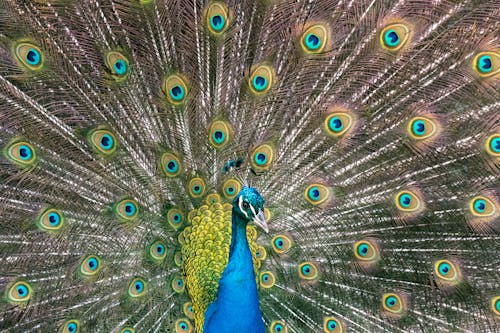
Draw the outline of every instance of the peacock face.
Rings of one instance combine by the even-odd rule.
[[[264,214],[264,201],[262,197],[258,191],[254,188],[249,187],[245,186],[233,200],[233,206],[234,210],[244,221],[248,222],[252,220],[267,233],[269,231],[267,223]]]

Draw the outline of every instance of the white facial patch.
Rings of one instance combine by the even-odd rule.
[[[253,206],[250,204],[250,207],[254,217],[257,215],[255,210]]]
[[[248,218],[248,214],[247,213],[243,208],[243,198],[241,195],[239,198],[238,205],[241,212]]]

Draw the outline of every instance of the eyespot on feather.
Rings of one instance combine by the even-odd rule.
[[[213,35],[218,36],[224,33],[227,29],[230,23],[230,13],[228,8],[226,4],[219,1],[211,2],[206,9],[206,25],[209,31]]]
[[[184,319],[178,319],[175,324],[175,332],[178,333],[188,333],[192,332],[192,326],[190,322],[187,318],[182,318]]]
[[[21,280],[13,283],[7,288],[6,293],[6,298],[9,303],[13,305],[26,306],[32,296],[33,292],[31,285],[26,281]]]
[[[409,212],[413,213],[418,211],[422,209],[422,204],[420,199],[416,192],[411,191],[407,190],[399,191],[394,198],[395,206],[402,212]]]
[[[231,138],[231,127],[229,123],[224,121],[217,120],[211,123],[209,130],[209,141],[212,146],[217,149],[220,149],[226,146],[229,142]]]
[[[158,263],[163,261],[165,258],[167,254],[167,248],[166,243],[160,240],[158,240],[154,242],[149,246],[149,255],[152,260]]]
[[[177,176],[181,173],[182,169],[182,164],[179,158],[176,154],[167,152],[162,154],[161,159],[161,169],[167,177],[171,178]]]
[[[53,232],[58,231],[62,228],[65,222],[64,216],[61,211],[54,208],[50,208],[44,210],[39,216],[36,223],[40,230],[45,231]]]
[[[405,24],[401,23],[397,23],[388,25],[381,30],[380,35],[380,43],[383,48],[391,52],[395,52],[400,50],[409,41],[410,37],[410,31],[409,27]]]
[[[275,71],[270,65],[262,64],[260,65],[256,65],[252,70],[248,80],[249,87],[253,94],[257,95],[261,95],[267,93],[271,89],[275,82]]]
[[[412,139],[418,141],[429,140],[435,137],[438,131],[438,127],[435,121],[427,117],[418,116],[413,118],[408,122],[407,129],[408,136]]]
[[[491,302],[491,310],[496,317],[499,318],[500,318],[500,296],[494,296],[496,297],[492,297]]]
[[[222,192],[225,198],[229,200],[231,200],[241,191],[242,187],[242,184],[236,179],[232,178],[225,181],[224,182],[222,188]]]
[[[406,303],[403,297],[397,293],[392,292],[383,294],[382,299],[382,306],[384,311],[388,314],[392,316],[401,317],[405,313],[406,309]]]
[[[264,271],[260,273],[259,278],[259,282],[261,287],[265,289],[268,289],[273,287],[275,283],[275,277],[273,273],[269,271]]]
[[[117,51],[108,51],[105,56],[105,62],[106,66],[111,74],[112,78],[118,81],[125,80],[129,73],[129,62],[127,58],[121,53]]]
[[[94,255],[88,255],[81,261],[80,266],[80,274],[84,277],[90,277],[95,275],[100,271],[101,267],[101,260],[98,256]]]
[[[206,187],[206,183],[204,179],[200,177],[195,177],[190,180],[188,184],[188,189],[189,195],[193,198],[198,198],[202,197],[205,193],[207,188]]]
[[[183,306],[183,311],[186,316],[190,319],[192,320],[194,317],[194,310],[191,302],[185,302]]]
[[[490,217],[496,214],[496,205],[489,197],[480,195],[473,198],[469,202],[469,209],[472,215],[476,217]]]
[[[147,290],[147,285],[146,281],[142,278],[141,277],[137,277],[133,279],[132,279],[130,283],[129,284],[128,291],[128,295],[133,298],[138,298],[145,295],[145,294]]]
[[[331,190],[326,186],[322,184],[318,183],[314,183],[307,186],[304,192],[304,197],[308,202],[314,206],[321,206],[326,204],[330,201],[331,197]]]
[[[357,260],[364,262],[374,262],[380,260],[378,244],[374,241],[370,239],[363,239],[358,241],[354,244],[354,254]]]
[[[78,320],[74,319],[69,319],[71,320],[67,320],[61,327],[61,328],[60,332],[65,333],[79,333],[80,331],[80,324]]]
[[[89,133],[88,140],[95,152],[99,153],[103,156],[109,156],[113,155],[116,151],[117,147],[117,141],[115,135],[111,131],[104,129],[95,129]]]
[[[38,46],[30,42],[18,42],[14,47],[14,53],[15,57],[22,66],[26,69],[33,71],[38,71],[42,69],[45,60],[44,55],[41,50]]]
[[[500,56],[497,52],[491,51],[483,51],[485,52],[480,52],[474,57],[473,62],[473,69],[476,74],[477,75],[482,78],[486,78],[496,76],[500,71]]]
[[[438,284],[439,288],[454,286],[462,282],[462,275],[459,266],[455,263],[449,260],[443,259],[441,260],[437,260],[434,264],[434,275]]]
[[[275,253],[279,254],[283,254],[289,251],[292,246],[292,241],[286,236],[282,234],[281,234],[274,236],[271,242],[272,248]]]
[[[314,263],[310,262],[303,262],[298,265],[298,268],[299,278],[303,280],[309,281],[316,280],[319,276],[319,271],[317,267]]]
[[[120,331],[120,333],[135,333],[135,329],[132,327],[130,327],[126,326],[128,327],[123,327]]]
[[[327,45],[329,45],[331,38],[331,34],[330,29],[328,25],[324,23],[317,23],[310,26],[301,34],[300,43],[302,50],[308,54],[317,54],[325,51]]]
[[[163,93],[164,93],[168,102],[173,105],[176,106],[183,104],[186,100],[187,96],[189,92],[188,85],[186,79],[185,79],[179,75],[174,74],[166,78],[165,79],[162,86]]]
[[[323,328],[324,332],[329,333],[343,333],[345,332],[343,324],[337,319],[337,318],[329,316],[331,317],[325,317],[323,320]]]
[[[180,209],[176,208],[172,208],[167,211],[167,221],[174,229],[178,229],[183,225],[184,219],[184,214]]]
[[[495,158],[500,158],[500,134],[496,133],[491,135],[486,139],[485,144],[486,153]]]
[[[5,155],[11,162],[17,165],[22,168],[23,168],[35,165],[37,160],[37,156],[36,151],[33,146],[29,143],[25,141],[15,141],[10,144],[4,149]]]
[[[269,327],[270,328],[270,332],[275,333],[288,333],[288,330],[284,322],[282,321],[276,320],[272,322]]]
[[[139,213],[139,205],[135,200],[131,199],[125,199],[120,201],[116,204],[114,210],[116,218],[117,216],[120,220],[127,221],[132,221],[136,219],[138,217]]]
[[[173,278],[171,284],[173,290],[177,293],[183,293],[185,289],[185,284],[184,280],[181,276],[177,276]]]
[[[269,144],[263,144],[254,148],[250,155],[250,163],[254,171],[258,173],[264,172],[268,170],[272,165],[274,158],[275,153],[273,147]]]

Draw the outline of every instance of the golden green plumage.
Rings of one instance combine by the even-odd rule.
[[[207,308],[216,298],[220,278],[228,262],[232,231],[231,220],[232,207],[230,203],[223,203],[219,194],[212,193],[206,196],[205,205],[193,210],[188,214],[187,227],[183,230],[181,246],[183,265],[187,289],[192,301],[195,323],[199,333],[203,327],[204,317]],[[256,276],[259,276],[258,271],[262,262],[256,257],[259,246],[256,241],[257,237],[257,229],[251,225],[247,225],[247,237],[252,255]]]

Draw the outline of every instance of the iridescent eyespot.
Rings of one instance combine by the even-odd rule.
[[[495,75],[500,72],[500,56],[497,52],[484,51],[486,52],[481,52],[477,54],[474,58],[473,63],[473,68],[477,75],[481,77],[490,77]]]
[[[273,273],[269,271],[263,271],[265,272],[261,272],[259,277],[260,285],[263,288],[267,289],[273,287],[275,283],[275,278]]]
[[[270,326],[270,331],[273,333],[287,333],[288,331],[288,330],[284,322],[280,321],[273,321]]]
[[[437,131],[437,127],[436,123],[432,120],[426,117],[415,117],[410,120],[407,127],[407,131],[410,137],[415,140],[423,140],[428,139],[434,136]]]
[[[11,304],[16,305],[20,305],[22,306],[27,304],[30,299],[32,295],[32,287],[28,282],[24,281],[17,281],[10,286],[6,291],[6,298]]]
[[[403,190],[396,194],[395,199],[395,203],[397,207],[400,211],[407,212],[415,212],[421,208],[421,202],[419,198],[416,194],[412,192],[407,190]]]
[[[493,201],[489,198],[485,196],[475,196],[469,203],[469,207],[470,211],[474,216],[481,217],[486,217],[493,216],[496,212],[496,207]]]
[[[187,319],[178,319],[175,324],[175,327],[176,333],[187,333],[192,332],[192,326],[189,320]]]
[[[184,280],[182,277],[178,276],[176,278],[175,276],[171,283],[172,288],[175,292],[180,293],[184,292],[185,288],[185,285]]]
[[[152,259],[157,262],[160,262],[164,260],[167,254],[166,245],[163,241],[159,240],[151,244],[149,248],[149,254]]]
[[[96,275],[100,270],[101,268],[101,260],[98,256],[94,255],[89,255],[83,259],[80,265],[80,272],[83,276],[84,277],[88,277]]]
[[[194,317],[194,310],[191,302],[185,302],[183,306],[183,311],[186,316],[190,319],[193,319]]]
[[[486,152],[490,155],[494,157],[500,157],[500,134],[493,134],[488,137],[485,143]]]
[[[331,196],[330,189],[322,184],[316,183],[315,183],[308,185],[304,192],[304,196],[307,201],[311,204],[315,206],[320,206],[318,205],[326,204],[331,198]]]
[[[43,231],[55,231],[59,230],[63,227],[65,220],[62,212],[54,208],[50,208],[43,211],[39,216],[36,223],[39,228]]]
[[[304,262],[298,265],[298,267],[299,278],[300,278],[304,280],[314,280],[318,278],[319,274],[319,272],[315,264],[311,262]]]
[[[139,207],[138,203],[134,200],[130,199],[125,199],[118,202],[114,210],[115,211],[115,215],[120,219],[128,221],[132,221],[138,217],[139,213]]]
[[[400,50],[407,42],[409,38],[410,34],[410,30],[406,25],[398,23],[399,24],[393,24],[389,25],[382,29],[380,36],[380,42],[383,48],[393,52]]]
[[[162,155],[161,160],[161,169],[167,177],[174,177],[179,175],[182,170],[182,165],[180,160],[176,154],[167,152]]]
[[[182,267],[183,263],[182,254],[181,252],[176,252],[174,255],[174,262],[178,267]]]
[[[227,28],[229,24],[229,10],[225,3],[219,2],[212,2],[208,7],[206,11],[206,22],[208,29],[211,33],[215,35],[219,35],[223,33]]]
[[[274,151],[271,145],[267,144],[262,144],[254,149],[251,154],[251,158],[250,161],[252,168],[255,172],[262,172],[266,171],[270,168],[274,158]]]
[[[168,210],[167,215],[167,220],[170,225],[176,229],[177,229],[183,225],[184,219],[184,215],[182,211],[180,209],[176,208],[172,208]]]
[[[300,44],[302,48],[306,53],[315,54],[324,51],[325,47],[329,43],[330,35],[329,27],[327,25],[320,23],[308,27],[310,28],[304,31],[300,39]]]
[[[209,141],[212,146],[218,149],[225,147],[230,140],[231,134],[230,125],[228,122],[220,121],[214,121],[211,125],[209,131]]]
[[[37,159],[36,152],[32,145],[25,141],[18,141],[12,143],[8,146],[7,146],[5,150],[6,156],[10,161],[16,164],[21,167],[25,167],[29,166],[34,165]]]
[[[122,53],[115,51],[107,52],[105,59],[105,63],[113,78],[117,80],[124,80],[129,72],[129,64],[128,60]]]
[[[79,333],[80,331],[80,324],[78,320],[74,319],[70,319],[65,322],[61,328],[61,332],[66,333]]]
[[[130,297],[137,298],[142,296],[146,293],[147,289],[147,285],[146,281],[142,278],[141,277],[137,277],[133,279],[130,281],[128,289],[128,294]]]
[[[440,283],[439,286],[446,285],[455,285],[461,282],[461,273],[459,268],[456,264],[449,260],[439,260],[434,263],[434,274]]]
[[[392,314],[398,315],[402,315],[405,309],[405,304],[402,299],[398,294],[394,293],[387,293],[382,296],[382,303],[383,309]]]
[[[275,74],[274,70],[271,66],[267,65],[260,65],[255,67],[252,71],[250,77],[249,75],[248,83],[251,90],[254,94],[263,94],[269,91],[274,83],[275,79]]]
[[[347,133],[352,127],[354,123],[353,117],[349,113],[341,112],[335,112],[327,115],[324,121],[324,129],[327,135],[336,138],[340,137]]]
[[[135,329],[132,327],[125,327],[121,329],[120,332],[121,333],[135,333]]]
[[[331,333],[343,333],[344,331],[342,323],[336,318],[334,317],[325,317],[323,320],[323,326],[324,332]]]
[[[215,193],[209,193],[205,199],[206,204],[210,206],[221,202],[221,198],[219,194]]]
[[[500,296],[496,296],[491,299],[491,309],[496,316],[500,317]]]
[[[291,249],[292,243],[290,239],[287,236],[283,235],[276,235],[272,240],[271,242],[274,252],[281,254],[285,253]]]
[[[168,102],[174,105],[179,105],[185,102],[185,100],[189,91],[185,79],[178,75],[171,75],[164,80],[162,88]]]
[[[223,194],[226,199],[232,200],[241,190],[242,186],[240,182],[238,180],[234,179],[228,179],[223,183],[222,190]]]
[[[89,137],[89,141],[95,151],[100,154],[106,156],[110,156],[116,151],[117,147],[117,141],[115,135],[111,132],[107,130],[103,129],[97,129],[92,131],[91,130]]]
[[[15,46],[15,55],[17,60],[26,68],[30,70],[35,71],[40,70],[43,66],[44,58],[42,53],[39,47],[31,43],[27,42],[21,42]]]
[[[203,196],[205,194],[206,190],[206,183],[204,179],[199,177],[195,177],[190,180],[188,184],[188,189],[189,195],[193,198],[199,198]]]
[[[354,254],[357,259],[364,262],[371,261],[375,261],[379,259],[379,250],[377,244],[372,240],[368,239],[364,239],[359,241],[354,244]]]
[[[267,256],[267,252],[265,248],[262,246],[258,246],[256,251],[255,253],[255,257],[260,260],[265,260]]]

